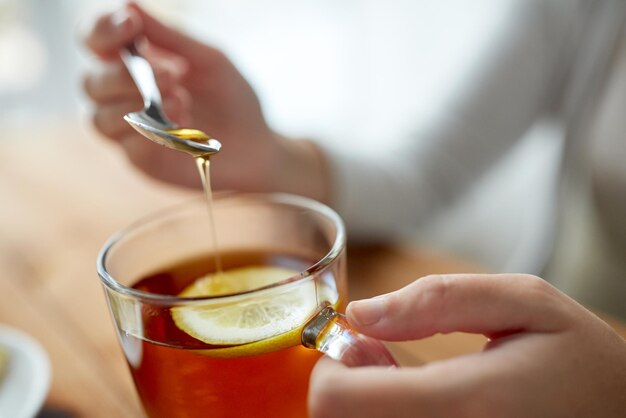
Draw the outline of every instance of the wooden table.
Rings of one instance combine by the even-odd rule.
[[[148,212],[187,199],[191,192],[161,185],[146,179],[129,166],[119,150],[99,139],[86,127],[60,125],[14,133],[3,132],[0,141],[0,322],[18,328],[36,337],[50,355],[53,372],[51,387],[42,417],[135,417],[143,415],[116,338],[95,269],[96,254],[109,235]],[[351,285],[351,298],[359,298],[390,291],[426,274],[477,270],[467,263],[442,255],[411,248],[371,247],[349,249],[349,271],[354,281]],[[454,334],[434,337],[393,348],[406,363],[439,359],[480,349],[484,341],[481,336]],[[626,336],[626,326],[614,320],[613,326]]]

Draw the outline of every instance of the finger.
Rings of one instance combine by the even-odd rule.
[[[418,280],[400,290],[376,298],[351,303],[347,309],[348,319],[353,326],[363,332],[374,337],[387,340],[401,340],[422,338],[438,333],[446,333],[458,331],[496,336],[519,331],[553,332],[564,328],[576,303],[541,279],[533,276],[508,274],[502,275],[466,275],[429,276]]]
[[[546,371],[545,362],[531,360],[546,357],[545,347],[535,342],[544,336],[536,334],[525,336],[515,356],[505,350],[492,350],[487,354],[483,352],[465,355],[415,368],[389,368],[375,367],[349,368],[326,357],[318,361],[311,376],[309,394],[310,418],[359,417],[363,418],[472,417],[498,416],[515,417],[540,416],[556,416],[552,414],[541,414],[541,410],[532,410],[546,397],[559,398],[560,385],[542,385],[536,376],[542,376],[548,382],[564,381],[571,372],[566,366]],[[547,361],[553,364],[559,364],[557,349]]]
[[[139,98],[139,92],[134,82],[125,67],[120,61],[106,65],[101,65],[87,73],[83,82],[84,90],[91,99],[99,103],[122,99],[135,99]],[[153,67],[157,84],[163,96],[176,85],[179,80],[179,76],[171,67],[154,63]]]
[[[95,109],[92,118],[92,122],[97,131],[109,138],[116,140],[135,132],[123,118],[126,114],[140,110],[142,107],[142,103],[138,95],[133,99],[128,99],[102,104]],[[190,98],[189,93],[181,87],[174,87],[168,94],[163,96],[163,108],[166,115],[173,121],[179,125],[184,126],[189,125]]]
[[[196,168],[194,164],[190,164],[189,156],[180,152],[174,152],[143,137],[133,131],[123,136],[116,141],[121,147],[130,162],[144,173],[153,178],[170,184],[174,183],[186,187],[197,188],[201,186]]]
[[[412,386],[400,378],[399,369],[393,370],[366,367],[362,368],[348,369],[340,363],[325,357],[317,363],[311,376],[308,402],[309,408],[309,414],[310,418],[377,417],[392,417],[415,416],[415,411],[419,410],[419,403],[414,395],[408,392]],[[412,411],[412,415],[402,414],[403,410],[407,412]]]
[[[479,392],[482,388],[480,370],[473,363],[474,359],[455,359],[418,368],[393,368],[371,367],[349,368],[324,356],[316,365],[311,376],[308,402],[310,418],[332,418],[357,417],[368,418],[409,417],[413,418],[435,416],[448,417],[471,416],[460,414],[469,410],[468,400],[472,399],[472,391]]]
[[[151,43],[165,50],[173,52],[183,57],[193,65],[202,65],[215,59],[222,56],[221,52],[202,43],[162,23],[153,17],[137,4],[131,1],[128,6],[128,10],[133,11],[140,17],[143,29],[143,33]]]
[[[85,38],[85,42],[89,49],[103,58],[110,59],[118,56],[118,51],[124,46],[128,44],[140,34],[142,30],[142,24],[141,19],[134,9],[127,7],[116,12],[103,15],[97,19]]]
[[[96,108],[92,115],[92,123],[98,132],[107,137],[115,140],[127,135],[130,133],[135,132],[123,118],[124,115],[141,109],[142,105],[139,96],[135,97],[137,98],[118,101],[101,105]]]

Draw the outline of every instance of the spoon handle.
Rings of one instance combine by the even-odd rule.
[[[143,100],[146,113],[153,118],[167,126],[174,126],[165,116],[162,110],[162,99],[152,67],[146,58],[142,56],[134,42],[121,49],[120,55],[133,80],[138,88]]]

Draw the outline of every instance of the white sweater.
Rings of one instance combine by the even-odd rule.
[[[489,7],[491,12],[479,35],[466,45],[466,58],[463,65],[441,69],[442,77],[432,79],[440,93],[426,106],[419,101],[424,83],[414,85],[406,81],[406,74],[399,68],[399,78],[404,85],[397,86],[397,80],[378,80],[382,88],[389,86],[392,103],[377,103],[383,119],[388,111],[403,112],[407,125],[401,127],[389,126],[389,137],[369,138],[367,147],[346,149],[339,144],[321,143],[329,157],[334,180],[333,203],[346,221],[353,237],[375,240],[404,235],[422,225],[465,193],[498,161],[505,156],[535,122],[544,117],[557,118],[565,130],[566,144],[563,155],[565,167],[575,164],[581,149],[579,144],[587,140],[586,127],[604,83],[626,14],[626,3],[618,0],[503,0],[477,2],[476,7]],[[552,239],[552,231],[546,230],[542,239],[545,248],[536,249],[533,264],[527,270],[540,270]],[[373,150],[371,142],[376,142],[380,151]],[[419,54],[420,51],[408,50],[405,54]],[[402,61],[392,64],[402,68]]]

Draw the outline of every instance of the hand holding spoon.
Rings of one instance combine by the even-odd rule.
[[[165,116],[162,106],[162,100],[151,65],[140,53],[134,43],[120,50],[121,57],[131,76],[138,88],[144,101],[144,110],[127,114],[123,117],[129,124],[141,134],[154,142],[172,149],[185,152],[195,157],[206,156],[217,153],[221,147],[221,143],[200,130],[187,128],[180,128]]]

